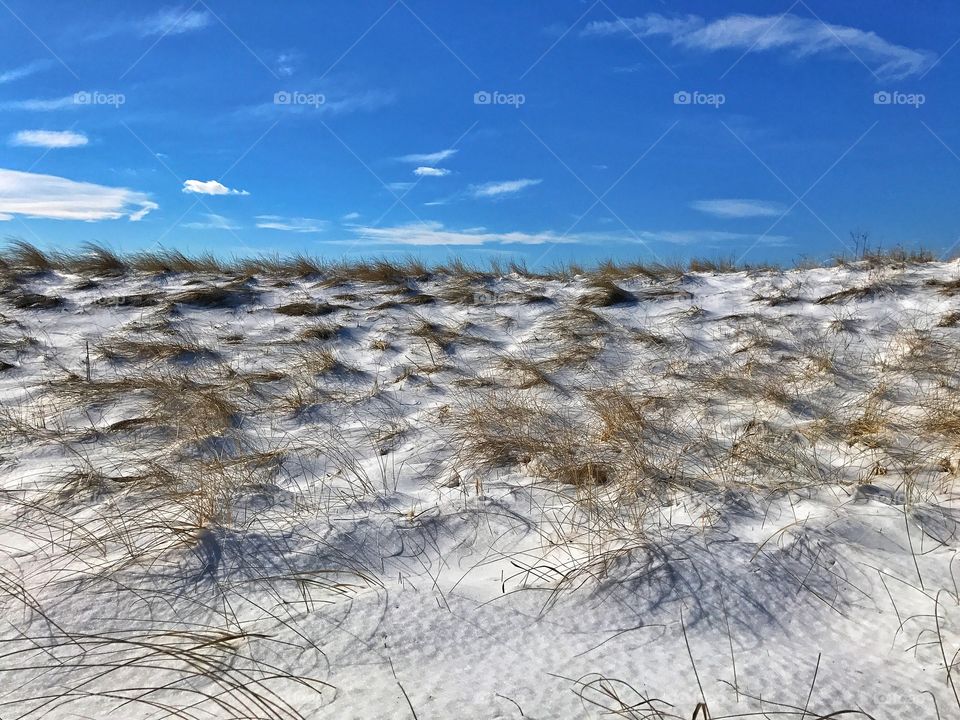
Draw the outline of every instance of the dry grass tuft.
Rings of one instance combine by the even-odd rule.
[[[611,280],[601,277],[590,281],[587,291],[577,301],[581,307],[609,307],[617,305],[632,303],[636,301],[636,296],[617,285]]]
[[[825,305],[843,303],[854,301],[868,301],[902,290],[903,285],[887,280],[878,279],[872,281],[868,284],[851,287],[826,295],[816,300],[816,304]]]
[[[6,263],[9,268],[19,271],[48,272],[57,268],[56,259],[45,253],[26,241],[20,240],[14,240],[8,245]]]
[[[211,254],[206,254],[190,257],[177,250],[163,250],[149,253],[137,253],[129,259],[128,264],[134,269],[142,272],[154,274],[226,274],[230,269],[228,265]]]
[[[294,317],[320,317],[328,315],[338,310],[342,309],[342,306],[333,305],[325,302],[316,301],[318,302],[295,302],[279,306],[274,310],[278,314]]]
[[[517,389],[524,390],[539,386],[548,386],[552,384],[552,380],[545,371],[540,362],[530,359],[515,357],[502,357],[497,360],[497,364],[511,381],[511,386]]]
[[[960,325],[960,312],[956,311],[947,313],[941,317],[938,323],[938,327],[952,328]]]
[[[259,296],[258,292],[250,287],[244,282],[232,282],[224,285],[204,285],[198,288],[184,291],[173,296],[170,301],[170,307],[183,306],[214,310],[232,309],[256,301]]]
[[[462,332],[456,329],[421,318],[409,331],[409,334],[424,341],[430,347],[431,345],[443,353],[451,352],[455,343],[463,337]]]
[[[310,375],[320,375],[341,374],[351,372],[356,372],[356,370],[343,363],[331,349],[310,350],[300,355],[295,370]]]
[[[55,310],[61,308],[66,304],[62,297],[46,295],[39,293],[25,292],[18,289],[9,289],[2,295],[15,309],[22,310]]]
[[[938,288],[940,293],[947,296],[953,296],[960,293],[960,278],[956,278],[947,280],[937,279],[929,279],[926,284],[929,286]]]
[[[549,339],[548,351],[552,353],[550,359],[546,361],[548,367],[559,369],[565,367],[580,367],[599,357],[605,347],[610,327],[609,323],[598,314],[590,309],[576,306],[565,308],[549,314],[543,322],[543,328]]]
[[[320,323],[301,329],[297,336],[300,341],[327,341],[335,339],[343,329],[340,325]]]
[[[205,347],[197,341],[186,338],[164,337],[144,340],[115,339],[101,342],[97,348],[98,354],[106,360],[117,362],[171,361],[179,363],[187,363],[216,358],[218,353]]]
[[[960,397],[955,392],[944,391],[926,399],[926,415],[922,423],[922,429],[929,432],[935,433],[948,439],[953,447],[960,447]]]
[[[84,275],[115,277],[123,275],[129,271],[130,267],[127,261],[106,247],[92,243],[86,243],[81,253],[74,256],[65,257],[63,261],[68,271]]]

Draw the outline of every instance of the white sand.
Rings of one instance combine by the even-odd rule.
[[[703,692],[713,716],[790,710],[793,718],[860,708],[878,718],[960,717],[945,667],[960,648],[955,492],[960,437],[931,430],[929,407],[948,407],[960,381],[960,328],[937,326],[960,301],[925,282],[960,277],[955,263],[901,268],[839,268],[756,274],[691,274],[668,286],[690,294],[609,307],[558,330],[557,322],[587,290],[584,279],[546,282],[510,276],[475,288],[479,302],[376,306],[404,299],[385,285],[255,281],[256,298],[231,310],[182,307],[169,318],[165,308],[116,306],[108,298],[155,291],[167,297],[196,287],[187,276],[102,279],[98,287],[75,289],[82,278],[53,273],[22,281],[29,291],[66,298],[60,310],[15,310],[0,296],[0,384],[0,718],[158,717],[521,718],[609,717],[591,699],[628,717],[692,716]],[[607,484],[578,487],[557,482],[556,464],[536,455],[482,468],[464,424],[474,408],[525,405],[554,414],[545,436],[612,468]],[[650,453],[635,463],[599,424],[592,391],[612,388],[649,402]],[[85,390],[87,342],[95,384],[127,378],[190,376],[180,405],[167,398],[168,428],[109,426],[159,413],[150,395],[128,388],[99,398]],[[99,351],[123,339],[168,342],[173,336],[213,351],[170,358],[110,359]],[[198,439],[195,428],[208,388],[238,406],[234,424]],[[302,300],[343,306],[321,319],[280,316],[275,307]],[[829,293],[861,285],[880,289],[873,295],[828,305],[814,302]],[[422,319],[453,330],[448,347],[411,333]],[[342,327],[330,340],[296,341],[298,331],[320,323]],[[422,294],[441,297],[455,281],[412,283]],[[619,284],[641,295],[658,285],[638,278]],[[332,350],[339,365],[320,373],[323,348]],[[62,491],[69,477],[88,483],[72,495]],[[143,480],[159,467],[170,472],[159,483]],[[550,302],[523,303],[524,293],[545,295]],[[797,297],[780,305],[762,301],[779,294]],[[506,414],[499,433],[519,432]]]

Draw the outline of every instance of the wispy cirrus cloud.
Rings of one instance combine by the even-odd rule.
[[[31,76],[45,69],[51,65],[51,61],[47,60],[38,60],[4,71],[0,71],[0,85],[8,83]]]
[[[397,158],[397,161],[419,165],[434,166],[450,158],[459,151],[455,149],[445,149],[434,153],[414,154],[409,154]]]
[[[140,221],[147,213],[159,207],[146,194],[121,187],[111,187],[85,182],[80,182],[61,177],[6,169],[0,169],[0,219],[9,220],[14,216],[63,220],[97,221],[117,219],[125,217],[132,221]]]
[[[768,246],[780,246],[789,244],[789,236],[728,232],[716,230],[640,230],[636,231],[560,233],[552,230],[531,233],[519,231],[497,232],[481,227],[453,229],[435,220],[393,226],[349,226],[359,239],[371,245],[389,245],[419,247],[442,246],[532,245],[562,244],[601,245],[606,247],[644,244],[650,246],[664,245],[695,246],[714,249],[740,245],[758,244]]]
[[[483,228],[469,228],[461,230],[447,229],[441,222],[427,221],[392,227],[355,227],[354,231],[360,239],[377,244],[424,246],[478,246],[490,244],[505,244],[538,245],[553,243],[574,243],[583,241],[583,236],[571,235],[564,236],[552,231],[534,233],[516,232],[496,233]]]
[[[94,40],[100,40],[120,35],[132,35],[145,38],[182,35],[201,30],[213,24],[215,18],[204,9],[198,8],[198,2],[191,5],[165,6],[151,13],[137,17],[133,16],[122,17],[106,24],[101,25],[93,32],[89,33],[88,38]]]
[[[541,184],[542,180],[538,179],[523,178],[515,180],[492,182],[472,186],[469,190],[470,196],[480,199],[485,198],[497,198],[513,196],[528,188]]]
[[[242,228],[226,217],[218,214],[210,213],[204,215],[204,221],[193,221],[181,224],[185,228],[207,230],[237,230]]]
[[[420,177],[444,177],[450,175],[451,171],[447,169],[427,166],[420,166],[414,169],[414,174]]]
[[[763,235],[756,233],[740,233],[712,230],[682,230],[678,231],[638,231],[629,238],[634,242],[638,240],[648,244],[664,243],[685,246],[702,246],[719,247],[738,244],[751,244],[755,243],[767,246],[782,246],[788,244],[791,238],[783,235]]]
[[[131,36],[143,38],[160,38],[184,35],[202,30],[212,25],[215,21],[215,17],[203,7],[201,3],[196,2],[189,5],[173,5],[165,6],[147,14],[139,15],[114,16],[113,20],[92,25],[82,34],[85,39],[96,42],[119,36]]]
[[[610,21],[595,21],[588,24],[581,33],[586,36],[634,35],[640,37],[664,36],[678,47],[707,52],[738,50],[746,52],[784,51],[798,58],[830,54],[842,54],[852,58],[854,54],[864,62],[873,64],[875,75],[888,79],[900,79],[921,74],[935,62],[935,55],[929,51],[910,48],[890,42],[873,32],[843,25],[829,24],[816,19],[791,14],[764,16],[737,14],[709,21],[699,16],[668,17],[658,14],[649,14],[643,17],[621,18]]]
[[[71,131],[23,130],[13,134],[10,138],[9,144],[15,146],[36,147],[50,149],[71,148],[85,146],[89,141],[85,134]]]
[[[241,108],[235,113],[241,117],[275,117],[279,115],[290,116],[308,119],[312,117],[376,111],[393,104],[397,98],[394,91],[377,89],[322,92],[318,90],[310,90],[289,90],[277,91],[272,102],[266,102]],[[280,96],[284,97],[286,101],[277,101]]]
[[[256,217],[256,228],[269,229],[297,233],[319,233],[325,230],[328,224],[326,221],[314,218],[298,217],[285,217],[274,215],[262,215]]]
[[[168,35],[178,35],[192,32],[203,29],[212,24],[214,20],[211,14],[204,10],[198,10],[195,5],[190,7],[179,6],[165,7],[150,15],[130,23],[130,27],[144,37]]]
[[[751,199],[732,199],[723,199],[701,200],[690,203],[690,207],[700,212],[720,218],[729,219],[765,217],[778,217],[784,214],[787,208],[780,203]]]
[[[77,109],[81,106],[76,102],[75,95],[69,95],[64,97],[54,98],[34,98],[22,100],[11,101],[7,101],[0,103],[0,111],[50,112],[68,109]]]
[[[245,190],[232,189],[215,180],[203,181],[192,179],[183,182],[182,193],[217,196],[232,195],[248,196],[249,192]]]
[[[561,234],[554,231],[531,233],[515,231],[507,232],[492,232],[485,228],[449,229],[439,222],[429,221],[389,227],[359,227],[352,228],[360,239],[375,244],[421,246],[543,245],[548,244],[635,244],[639,243],[693,246],[726,246],[738,243],[745,244],[757,242],[769,246],[784,245],[790,240],[787,236],[779,235],[762,236],[758,234],[738,233],[709,230],[624,232],[620,233],[596,232]]]

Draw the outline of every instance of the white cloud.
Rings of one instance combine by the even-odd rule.
[[[0,169],[0,215],[8,220],[15,215],[33,218],[92,221],[126,218],[136,222],[158,207],[146,194],[126,189],[75,181],[60,177],[5,169]]]
[[[14,101],[7,101],[0,104],[0,110],[7,111],[26,111],[47,112],[66,109],[77,109],[82,106],[76,103],[74,94],[58,98],[36,98]]]
[[[928,51],[912,49],[889,42],[872,32],[842,25],[827,24],[819,20],[790,14],[765,16],[738,14],[710,21],[694,15],[677,18],[668,18],[658,14],[649,14],[643,17],[591,22],[583,31],[583,35],[602,36],[632,34],[640,37],[665,36],[675,45],[689,49],[711,52],[731,49],[748,52],[783,50],[799,58],[830,53],[852,57],[851,52],[864,61],[875,65],[874,72],[879,76],[891,79],[900,79],[920,74],[934,62],[934,55]]]
[[[539,179],[519,179],[510,181],[492,182],[470,187],[470,194],[476,198],[494,198],[517,194],[528,187],[537,186],[543,181]]]
[[[716,199],[712,200],[702,200],[691,203],[691,207],[696,210],[716,217],[728,219],[735,218],[776,217],[783,215],[787,208],[778,203],[766,201],[749,199]]]
[[[399,157],[397,161],[420,165],[427,165],[431,166],[436,165],[450,158],[459,151],[455,149],[447,149],[436,152],[424,154],[412,154]]]
[[[277,56],[275,67],[277,74],[282,77],[290,77],[295,73],[301,61],[302,57],[300,53],[296,51],[291,50],[282,52]]]
[[[182,192],[187,193],[218,196],[227,195],[249,195],[249,191],[233,189],[227,187],[218,181],[214,180],[204,181],[190,179],[184,182]]]
[[[519,232],[494,232],[484,227],[448,228],[438,221],[426,221],[388,227],[354,226],[350,228],[361,240],[373,245],[442,246],[533,245],[558,244],[582,244],[598,246],[647,244],[697,246],[713,249],[739,244],[744,245],[756,243],[767,246],[787,245],[791,238],[783,235],[765,235],[708,230],[648,231],[588,232],[561,234],[551,230],[533,233]]]
[[[385,184],[385,188],[394,193],[400,193],[408,191],[414,187],[414,183],[410,182],[391,182]]]
[[[423,177],[444,177],[449,175],[451,171],[447,169],[424,166],[419,166],[413,171],[416,176]]]
[[[359,227],[354,230],[361,239],[377,243],[422,246],[454,245],[463,246],[478,246],[488,244],[512,244],[535,245],[551,243],[574,243],[583,241],[585,236],[570,235],[563,236],[551,231],[536,233],[511,232],[505,233],[488,232],[483,228],[470,228],[463,230],[448,230],[439,222],[432,221],[391,227]]]
[[[351,212],[342,216],[341,221],[350,222],[358,219],[362,216],[357,212]]]
[[[737,243],[752,243],[757,242],[764,245],[775,246],[787,244],[790,238],[782,235],[766,235],[708,230],[690,230],[688,231],[639,231],[634,236],[625,239],[635,241],[639,240],[645,243],[665,243],[688,246],[693,245],[727,245]]]
[[[142,36],[147,37],[151,36],[178,35],[200,30],[212,24],[213,18],[208,12],[184,7],[166,7],[153,14],[133,23],[129,26]]]
[[[6,71],[0,72],[0,84],[4,84],[28,77],[44,69],[50,65],[50,62],[46,60],[39,60]]]
[[[88,145],[88,139],[84,134],[70,131],[22,130],[12,135],[10,139],[10,145],[17,146],[38,147],[52,149],[78,147]]]
[[[264,229],[270,229],[298,233],[316,233],[323,232],[327,225],[326,221],[312,218],[296,217],[289,218],[273,215],[261,215],[256,218],[256,227]]]
[[[183,227],[192,229],[211,230],[235,230],[240,229],[240,226],[236,225],[229,219],[221,215],[211,213],[204,215],[206,221],[195,221],[187,223],[183,223]]]
[[[309,87],[296,89],[288,87],[285,91],[291,93],[291,102],[287,103],[271,101],[240,109],[237,114],[242,116],[271,117],[280,114],[305,118],[327,115],[340,115],[355,112],[370,112],[381,109],[393,103],[396,99],[396,92],[376,89],[353,92],[324,92],[322,88]],[[297,101],[302,97],[304,102]],[[293,95],[294,91],[301,95]]]

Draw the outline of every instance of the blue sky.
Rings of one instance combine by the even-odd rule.
[[[123,251],[165,247],[239,255],[300,251],[332,258],[413,253],[429,259],[520,257],[535,265],[606,258],[669,260],[698,256],[781,262],[844,252],[851,230],[866,230],[877,245],[917,245],[948,253],[960,238],[960,136],[957,76],[960,65],[960,8],[946,0],[676,2],[631,0],[457,3],[437,0],[282,2],[207,0],[179,4],[0,0],[0,231],[48,247],[70,248],[94,240]]]

